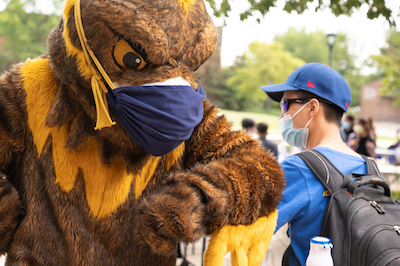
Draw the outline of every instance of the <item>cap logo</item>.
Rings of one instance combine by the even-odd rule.
[[[349,107],[349,103],[347,101],[345,104],[346,108],[348,108]]]
[[[312,81],[308,80],[307,87],[316,88],[316,86]]]

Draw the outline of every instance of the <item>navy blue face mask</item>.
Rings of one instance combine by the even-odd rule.
[[[105,94],[110,107],[120,123],[133,140],[148,152],[154,156],[161,156],[170,152],[176,148],[184,141],[190,138],[194,128],[199,124],[203,116],[203,101],[206,96],[204,91],[201,85],[199,85],[197,91],[192,87],[188,85],[176,85],[172,86],[160,85],[151,85],[147,86],[129,86],[119,87]]]

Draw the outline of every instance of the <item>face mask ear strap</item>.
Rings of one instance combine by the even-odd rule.
[[[106,99],[105,93],[110,90],[112,91],[115,87],[111,81],[107,74],[88,45],[85,35],[81,19],[80,0],[75,0],[74,12],[76,28],[78,34],[85,60],[89,67],[93,75],[91,79],[91,84],[96,106],[97,118],[95,129],[101,129],[105,127],[110,127],[116,123],[111,120]],[[94,67],[90,59],[91,58],[96,65],[97,71]],[[107,82],[108,87],[103,83],[103,79]]]
[[[307,124],[305,126],[306,129],[311,121],[312,121],[313,117],[307,122]]]
[[[302,142],[302,147],[306,149],[307,148],[308,140],[309,130],[307,127],[306,129],[307,125],[304,129],[305,131],[306,132]]]
[[[303,109],[307,106],[310,101],[309,101],[299,109],[292,117],[293,118]]]

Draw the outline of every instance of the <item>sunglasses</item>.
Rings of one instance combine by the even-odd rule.
[[[291,99],[281,100],[280,105],[282,112],[284,113],[288,111],[291,103],[298,103],[302,104],[306,103],[312,99],[314,98],[301,98],[299,99]]]

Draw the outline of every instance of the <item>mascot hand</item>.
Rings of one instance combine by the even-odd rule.
[[[235,226],[231,225],[227,225],[211,234],[211,238],[209,242],[208,248],[204,256],[204,265],[208,266],[223,265],[223,260],[226,253],[231,251],[231,266],[259,266],[265,255],[276,226],[277,216],[277,210],[266,217],[262,217],[252,224],[248,225],[241,225]]]
[[[19,199],[18,193],[9,181],[5,175],[0,173],[0,236],[0,255],[6,252],[13,236],[14,232],[18,225],[21,219],[22,209],[21,203]]]
[[[183,197],[175,197],[170,195],[167,190],[159,194],[154,194],[146,198],[141,198],[137,205],[136,214],[139,222],[135,229],[135,234],[139,236],[140,243],[148,245],[154,253],[162,254],[167,256],[176,255],[178,241],[191,242],[198,240],[205,235],[205,230],[202,225],[202,221],[204,210],[204,205],[200,204],[200,198],[195,194],[189,191],[188,195],[180,195]],[[184,196],[189,196],[191,200],[183,200]]]

